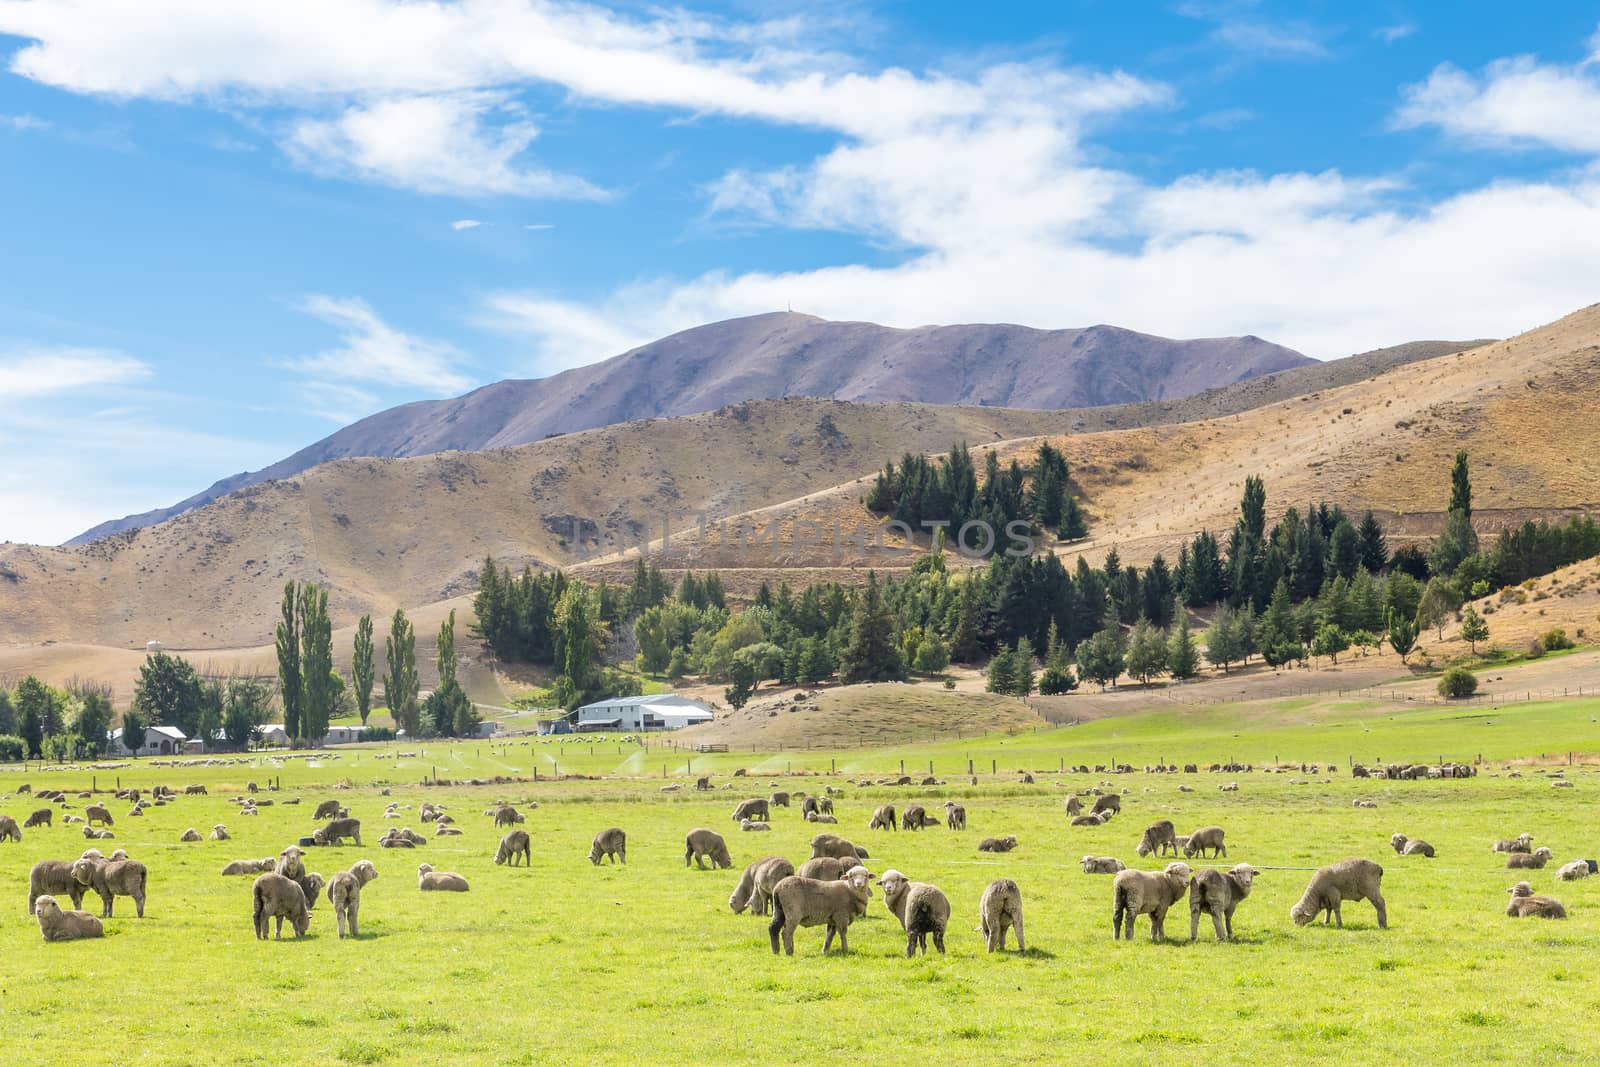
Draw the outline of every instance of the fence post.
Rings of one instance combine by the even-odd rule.
[[[997,761],[992,759],[991,764],[991,774],[997,774]]]

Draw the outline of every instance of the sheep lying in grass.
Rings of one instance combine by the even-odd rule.
[[[1197,872],[1190,881],[1191,921],[1191,941],[1197,940],[1199,919],[1202,912],[1211,913],[1217,941],[1233,940],[1232,917],[1239,903],[1249,896],[1254,878],[1261,873],[1247,864],[1238,864],[1226,873],[1208,868]]]
[[[47,894],[39,896],[35,902],[34,909],[43,939],[47,942],[54,942],[103,937],[103,925],[100,918],[79,910],[63,911],[53,896]]]
[[[869,829],[885,829],[898,830],[895,806],[886,804],[878,807],[875,811],[869,823]]]
[[[1151,939],[1155,941],[1164,938],[1164,921],[1170,907],[1180,901],[1187,891],[1192,869],[1182,861],[1169,864],[1163,871],[1124,870],[1118,873],[1114,881],[1114,940],[1123,936],[1124,920],[1127,940],[1132,940],[1137,917],[1142,914],[1151,915]]]
[[[1530,853],[1532,849],[1533,835],[1525,832],[1512,839],[1502,839],[1495,842],[1490,851],[1495,852],[1520,853]]]
[[[1211,826],[1192,832],[1183,846],[1183,853],[1188,858],[1193,858],[1197,853],[1204,858],[1209,848],[1214,856],[1227,857],[1227,850],[1224,842],[1225,832],[1221,827]]]
[[[1239,784],[1236,782],[1230,782],[1219,786],[1219,791],[1228,792],[1237,792],[1239,789]]]
[[[1363,798],[1357,798],[1352,801],[1352,807],[1359,809],[1376,809],[1378,806],[1376,802],[1372,800]]]
[[[824,813],[816,811],[812,811],[805,816],[806,820],[811,823],[833,825],[838,824],[838,820],[832,813]]]
[[[179,841],[187,843],[197,842],[204,839],[197,829],[191,827],[185,830],[180,836]]]
[[[210,834],[208,835],[210,840],[217,841],[225,841],[231,838],[224,824],[215,824]]]
[[[93,839],[97,840],[108,839],[114,839],[115,835],[112,830],[102,829],[98,829],[85,825],[83,828],[83,836],[87,839]],[[3,840],[3,825],[0,825],[0,840]],[[20,840],[20,833],[17,833],[17,839]]]
[[[1140,857],[1148,856],[1154,852],[1158,856],[1170,849],[1175,856],[1177,852],[1175,825],[1169,820],[1161,820],[1148,826],[1135,850]]]
[[[883,889],[886,903],[890,910],[901,922],[907,937],[906,955],[911,958],[918,950],[926,954],[927,940],[931,934],[938,953],[944,954],[944,934],[950,916],[950,906],[947,896],[935,886],[925,883],[911,881],[899,871],[890,869],[880,877],[879,882]]]
[[[1508,855],[1505,866],[1509,869],[1542,869],[1553,857],[1552,851],[1547,847],[1542,846],[1529,853],[1512,853]]]
[[[1348,858],[1320,868],[1312,877],[1301,899],[1291,908],[1290,915],[1297,926],[1305,926],[1323,912],[1342,929],[1341,903],[1346,900],[1353,901],[1369,900],[1375,908],[1380,929],[1387,929],[1386,905],[1381,892],[1382,867],[1373,861],[1362,858]]]
[[[1018,840],[1015,835],[1008,835],[1002,838],[984,838],[977,846],[978,852],[1005,853],[1018,847]]]
[[[740,829],[744,832],[764,832],[772,830],[769,823],[746,819],[740,821]]]
[[[236,860],[229,863],[222,869],[222,875],[229,876],[252,875],[272,871],[276,863],[276,857],[268,857],[263,859],[253,860]]]
[[[146,895],[147,873],[145,866],[138,861],[80,859],[73,864],[71,872],[80,885],[92,888],[103,902],[102,914],[106,917],[112,916],[114,898],[119,895],[131,897],[135,903],[137,917],[142,918]]]
[[[73,861],[43,860],[34,864],[30,871],[28,905],[28,914],[33,916],[38,898],[45,895],[64,895],[70,897],[74,909],[79,909],[88,887],[79,883],[73,873]]]
[[[1563,881],[1574,881],[1589,877],[1592,871],[1587,860],[1576,860],[1563,865],[1557,872],[1556,878]]]
[[[1080,861],[1084,874],[1115,874],[1126,869],[1125,864],[1115,857],[1101,857],[1086,855]]]
[[[1391,838],[1391,845],[1397,854],[1402,856],[1413,855],[1421,855],[1431,859],[1435,856],[1435,849],[1425,841],[1418,839],[1411,839],[1401,833],[1394,833]]]
[[[732,861],[723,837],[710,829],[698,828],[687,833],[685,860],[686,867],[692,863],[701,869],[706,869],[704,861],[708,857],[712,863],[712,869],[731,869]]]
[[[1537,917],[1551,919],[1567,919],[1566,910],[1562,904],[1553,898],[1545,896],[1533,895],[1531,885],[1525,881],[1518,883],[1506,891],[1511,894],[1511,899],[1506,909],[1506,915],[1513,917]]]
[[[772,895],[773,917],[768,927],[772,952],[778,954],[781,934],[784,951],[790,956],[794,955],[793,938],[795,928],[827,925],[823,952],[829,951],[835,936],[839,939],[841,952],[848,952],[847,929],[856,915],[864,912],[871,896],[871,875],[865,867],[855,866],[841,880],[819,881],[793,876],[785,878],[775,886]]]
[[[468,892],[469,888],[467,880],[457,873],[435,871],[431,864],[423,863],[418,866],[419,889],[423,891],[437,891]]]
[[[1018,952],[1025,951],[1020,890],[1014,881],[1003,878],[992,881],[986,888],[980,900],[980,932],[984,937],[988,952],[1004,951],[1007,928],[1013,928],[1016,934]]]
[[[288,919],[296,938],[303,937],[309,928],[310,915],[304,893],[298,883],[278,873],[264,873],[254,881],[252,891],[254,928],[258,939],[267,940],[270,920],[276,919],[275,937],[280,939],[284,919]]]
[[[856,860],[869,858],[866,850],[835,834],[824,833],[814,836],[811,842],[813,857],[829,856],[844,859]]]
[[[748,904],[753,915],[764,916],[769,912],[772,893],[778,883],[796,873],[793,864],[782,856],[769,856],[756,861],[747,867],[728,901],[730,909],[736,914],[741,914]]]
[[[358,938],[358,915],[361,889],[379,875],[371,861],[361,860],[354,864],[349,870],[336,874],[328,885],[327,894],[334,911],[339,938],[345,938],[347,929],[351,938]]]
[[[1072,817],[1069,823],[1070,826],[1101,826],[1108,820],[1101,815],[1095,814],[1089,814]]]

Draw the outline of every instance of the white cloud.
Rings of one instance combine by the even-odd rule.
[[[548,230],[554,228],[553,224],[543,223],[530,223],[523,226],[524,230],[537,231]]]
[[[1543,64],[1529,55],[1495,60],[1478,76],[1446,63],[1436,68],[1425,82],[1407,87],[1393,123],[1400,128],[1431,126],[1468,141],[1508,147],[1545,146],[1573,153],[1600,154],[1600,79],[1592,55],[1586,64],[1567,66]]]
[[[1413,35],[1418,28],[1414,23],[1406,21],[1379,28],[1373,31],[1373,36],[1387,44],[1392,44]]]
[[[458,219],[451,223],[451,229],[457,231],[463,231],[477,228],[485,224],[481,220],[473,219]]]
[[[51,123],[30,114],[0,115],[0,128],[8,128],[18,132],[43,130],[51,128]]]
[[[291,368],[320,379],[364,382],[387,386],[412,386],[443,396],[462,391],[472,383],[454,367],[461,355],[449,344],[410,335],[387,324],[363,300],[314,295],[302,302],[300,308],[340,330],[340,346],[288,363]],[[344,393],[347,402],[354,391]]]
[[[0,352],[0,405],[12,400],[27,400],[91,388],[130,383],[151,376],[149,364],[123,354],[103,349],[62,347],[31,347]]]

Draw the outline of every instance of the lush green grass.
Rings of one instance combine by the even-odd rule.
[[[879,899],[851,931],[851,956],[821,956],[821,930],[802,931],[794,959],[771,955],[763,919],[732,915],[724,904],[743,864],[772,853],[803,859],[815,828],[779,808],[771,834],[741,834],[727,816],[734,799],[763,792],[785,763],[827,769],[829,753],[705,756],[720,769],[760,766],[763,777],[711,795],[660,791],[661,761],[676,771],[684,755],[605,744],[417,745],[345,750],[337,760],[207,768],[160,768],[145,760],[113,771],[0,771],[0,810],[21,818],[39,804],[14,789],[70,786],[205,782],[212,791],[128,820],[119,801],[115,842],[151,867],[150,901],[142,921],[122,899],[102,941],[46,945],[23,910],[28,867],[37,859],[75,857],[87,844],[75,827],[25,831],[24,842],[0,844],[0,878],[12,903],[0,911],[8,1043],[39,1063],[81,1056],[87,1004],[129,1062],[794,1062],[822,1058],[988,1063],[1094,1058],[1102,1062],[1411,1062],[1589,1062],[1600,1039],[1600,984],[1594,980],[1593,947],[1600,934],[1600,881],[1555,883],[1555,864],[1596,851],[1592,811],[1600,774],[1575,769],[1576,789],[1555,791],[1541,776],[1446,782],[1333,781],[1291,786],[1297,775],[1118,776],[1125,814],[1105,828],[1068,828],[1060,798],[1104,777],[1044,774],[1019,786],[1013,770],[1079,762],[1291,758],[1515,756],[1600,747],[1594,701],[1500,709],[1425,708],[1394,715],[1359,706],[1184,708],[1011,737],[837,754],[841,773],[924,772],[930,758],[949,787],[844,787],[838,828],[872,850],[874,873],[893,867],[943,887],[955,907],[944,958],[905,960],[903,935]],[[1111,878],[1083,876],[1075,862],[1084,853],[1116,855],[1131,863],[1141,827],[1157,818],[1227,827],[1231,857],[1266,869],[1235,919],[1240,942],[1150,945],[1146,922],[1131,944],[1110,941]],[[340,943],[323,899],[306,940],[257,943],[250,927],[249,878],[220,878],[226,860],[271,854],[312,828],[311,806],[337,795],[364,821],[368,846],[312,851],[309,866],[326,874],[371,857],[382,874],[363,894],[363,938]],[[1367,904],[1346,907],[1346,930],[1293,927],[1286,914],[1310,875],[1302,870],[1351,854],[1383,862],[1392,929],[1379,932]],[[1003,874],[1023,890],[1030,953],[988,957],[973,927],[982,886]],[[467,834],[408,852],[374,849],[387,799],[408,805],[407,826],[423,798],[447,803]],[[869,834],[864,825],[877,802],[937,804],[952,796],[968,806],[969,830]],[[481,812],[500,796],[541,803],[527,814],[535,861],[530,870],[494,867],[495,831]],[[447,778],[548,771],[558,759],[565,773],[630,772],[655,778],[428,788],[415,784],[434,767]],[[1566,923],[1506,919],[1504,890],[1522,875],[1568,904]],[[737,861],[735,871],[685,870],[681,839],[695,825],[723,831]],[[1557,853],[1547,871],[1506,872],[1488,842],[1527,829]],[[301,803],[241,818],[228,794],[276,775]],[[593,832],[614,824],[629,831],[629,865],[595,869],[585,859]],[[413,871],[423,859],[471,879],[468,895],[418,893]],[[1439,858],[1399,860],[1386,845],[1394,830],[1432,841]],[[1011,832],[1022,840],[1015,854],[980,857],[977,839]],[[235,840],[179,845],[178,834],[221,821]],[[983,771],[992,757],[1001,773],[974,786],[959,777],[969,751]],[[819,791],[838,776],[784,781],[783,786]],[[1186,901],[1167,928],[1187,940]],[[1353,810],[1352,796],[1376,798],[1378,810]],[[402,750],[427,754],[411,761],[375,756]]]

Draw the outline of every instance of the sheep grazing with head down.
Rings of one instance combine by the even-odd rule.
[[[593,840],[589,857],[592,864],[598,866],[603,858],[609,858],[612,863],[626,863],[626,834],[621,828],[613,827],[598,832]]]
[[[53,896],[47,894],[37,897],[34,909],[43,938],[47,942],[54,942],[103,937],[103,926],[100,918],[79,910],[63,911]]]
[[[950,916],[950,904],[945,894],[933,885],[911,881],[899,871],[890,869],[880,877],[879,882],[884,891],[885,901],[891,912],[900,920],[907,935],[906,956],[911,957],[920,950],[925,955],[930,934],[938,953],[944,954],[944,934]]]
[[[73,873],[72,861],[44,860],[34,864],[30,871],[28,905],[28,914],[33,916],[37,900],[44,895],[63,895],[69,897],[75,910],[80,907],[88,887],[78,882]]]
[[[700,869],[706,869],[704,860],[708,858],[712,861],[712,869],[731,869],[732,865],[731,857],[722,836],[707,828],[697,828],[686,834],[686,845],[685,862],[687,868],[692,863]]]
[[[728,901],[730,909],[736,914],[742,913],[747,904],[754,915],[765,916],[769,911],[772,893],[778,883],[796,873],[793,864],[782,856],[769,856],[756,861],[747,867]]]
[[[1379,929],[1387,929],[1386,905],[1381,891],[1382,867],[1373,861],[1362,858],[1348,858],[1321,868],[1313,875],[1301,899],[1291,908],[1290,915],[1297,926],[1303,926],[1313,921],[1319,914],[1326,913],[1325,923],[1330,920],[1342,929],[1341,902],[1369,900],[1375,908]]]
[[[327,888],[328,899],[333,906],[339,937],[344,939],[347,929],[351,938],[358,938],[358,918],[361,889],[379,875],[370,860],[360,860],[347,871],[337,873],[330,882]]]
[[[1163,871],[1123,870],[1114,879],[1114,939],[1123,938],[1125,922],[1125,939],[1132,940],[1137,916],[1150,914],[1152,942],[1164,938],[1164,921],[1169,908],[1182,899],[1187,891],[1191,873],[1189,866],[1181,861],[1169,864]]]
[[[768,801],[763,798],[752,798],[739,803],[732,814],[732,821],[741,822],[751,819],[770,820],[769,807]]]
[[[297,882],[277,873],[264,873],[255,880],[252,889],[254,930],[258,939],[267,940],[270,920],[276,919],[275,937],[281,939],[283,920],[288,919],[296,938],[303,937],[308,930],[311,916],[303,890]]]
[[[1126,869],[1125,864],[1115,857],[1101,857],[1086,855],[1080,861],[1084,874],[1115,874]]]
[[[1196,872],[1190,882],[1191,922],[1191,942],[1197,939],[1200,914],[1205,911],[1212,916],[1217,941],[1233,940],[1232,917],[1239,903],[1249,896],[1255,876],[1259,877],[1261,872],[1246,864],[1238,864],[1226,873],[1209,868]]]
[[[10,839],[21,843],[22,837],[20,829],[15,819],[8,815],[0,815],[0,842]]]
[[[352,838],[357,846],[361,846],[361,821],[355,818],[343,817],[332,820],[325,826],[313,831],[313,840],[319,845],[340,845],[345,838]]]
[[[824,833],[814,836],[811,842],[813,857],[832,857],[854,861],[868,858],[867,850],[833,833]]]
[[[40,826],[48,827],[52,825],[53,809],[49,808],[43,808],[33,811],[22,825],[24,829]]]
[[[114,898],[119,895],[133,898],[138,918],[142,918],[146,896],[147,874],[145,866],[140,861],[79,859],[72,866],[73,877],[82,885],[93,889],[103,902],[102,916],[112,917]]]
[[[108,809],[100,805],[90,804],[84,810],[84,816],[87,824],[92,825],[97,822],[101,822],[108,826],[114,825],[114,821]]]
[[[525,816],[510,805],[504,805],[494,810],[494,825],[498,828],[525,822]]]
[[[1227,850],[1224,843],[1225,831],[1220,827],[1212,826],[1203,828],[1188,835],[1188,839],[1182,847],[1185,858],[1193,858],[1197,853],[1204,858],[1207,850],[1211,850],[1213,856],[1227,857]]]
[[[869,823],[869,829],[889,829],[893,831],[898,830],[896,810],[893,805],[886,804],[878,807],[875,811]]]
[[[1593,872],[1588,861],[1579,859],[1568,863],[1560,867],[1556,875],[1558,880],[1567,881],[1574,881],[1589,877]]]
[[[1529,853],[1512,853],[1508,855],[1505,866],[1509,869],[1542,869],[1553,857],[1552,849],[1542,846]]]
[[[1530,853],[1532,849],[1533,835],[1525,832],[1512,839],[1502,839],[1495,842],[1490,851],[1495,852],[1520,853]]]
[[[516,867],[520,856],[523,866],[531,866],[531,846],[529,834],[522,830],[512,830],[503,836],[498,845],[494,861],[498,865],[508,864]]]
[[[946,813],[946,827],[951,830],[964,830],[966,826],[966,808],[951,801],[946,801],[944,805]]]
[[[341,812],[341,802],[336,799],[329,799],[319,803],[313,814],[313,820],[329,819],[339,817]]]
[[[985,838],[976,846],[979,852],[1004,853],[1011,851],[1017,847],[1018,841],[1015,835],[1008,835],[1002,838]]]
[[[1435,857],[1435,849],[1428,842],[1418,839],[1411,839],[1401,833],[1394,833],[1391,838],[1391,845],[1397,854],[1402,856],[1419,855],[1429,858]]]
[[[859,860],[854,857],[847,859],[827,856],[825,857],[815,857],[802,863],[795,873],[801,877],[818,880],[831,881],[840,879],[850,870],[859,865]]]
[[[1020,890],[1014,881],[1003,878],[992,881],[986,888],[980,900],[980,932],[984,937],[988,952],[1004,951],[1007,928],[1015,929],[1018,952],[1025,951]]]
[[[794,932],[796,927],[827,926],[823,952],[829,951],[835,936],[839,939],[841,952],[848,952],[847,929],[857,915],[864,913],[871,896],[871,874],[865,867],[857,866],[849,870],[841,880],[820,881],[794,876],[786,877],[775,886],[772,895],[773,916],[768,928],[772,952],[777,955],[781,936],[784,952],[794,955]]]
[[[1170,850],[1175,856],[1178,851],[1174,824],[1169,820],[1161,820],[1147,827],[1136,849],[1136,853],[1143,858],[1154,853],[1159,856]]]
[[[1533,895],[1530,883],[1522,881],[1506,891],[1511,894],[1511,899],[1506,909],[1506,914],[1511,917],[1537,917],[1551,919],[1564,919],[1568,916],[1563,905],[1552,897]]]
[[[1103,814],[1108,812],[1114,814],[1120,814],[1121,798],[1120,794],[1110,793],[1097,797],[1091,810],[1092,814]]]
[[[431,864],[423,863],[418,866],[419,889],[423,891],[435,891],[468,892],[469,888],[467,880],[457,873],[435,871]]]

